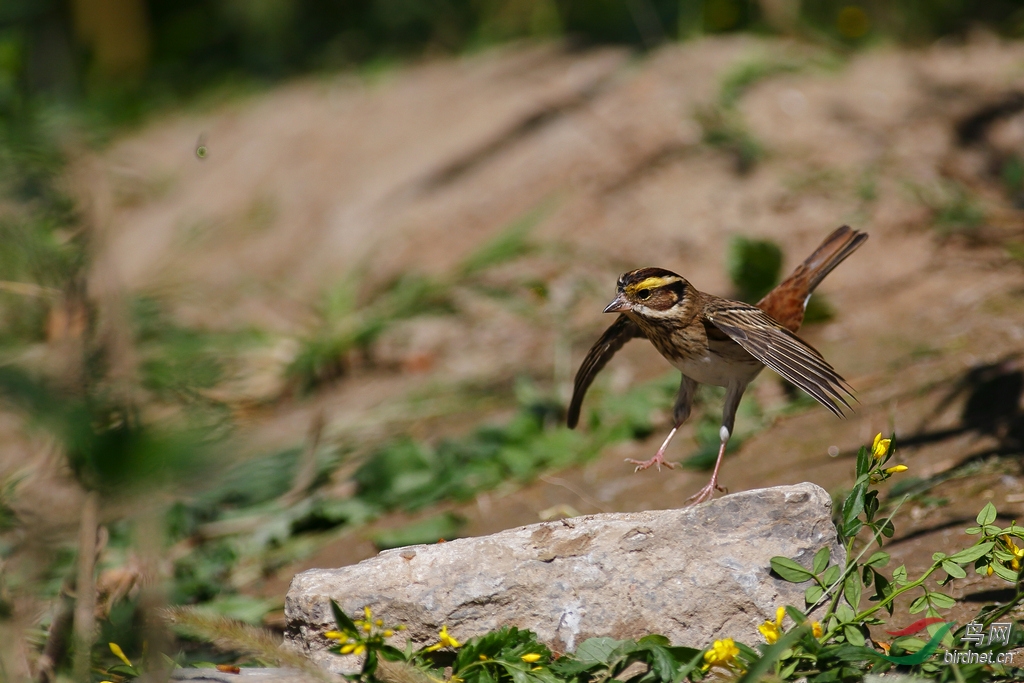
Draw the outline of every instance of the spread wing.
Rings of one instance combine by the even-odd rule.
[[[746,351],[770,368],[806,392],[839,417],[843,417],[842,406],[851,407],[843,394],[853,397],[853,390],[848,384],[815,349],[781,326],[763,311],[755,307],[733,301],[721,300],[709,304],[705,312],[705,317]]]
[[[638,326],[624,314],[621,314],[591,348],[579,369],[576,375],[573,394],[568,411],[567,422],[569,428],[575,428],[578,422],[583,399],[594,378],[607,363],[624,344],[634,338],[644,338],[644,334]]]

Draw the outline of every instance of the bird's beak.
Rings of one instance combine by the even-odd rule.
[[[604,309],[604,313],[614,313],[627,311],[632,309],[632,305],[627,301],[622,292],[620,292],[612,302]]]

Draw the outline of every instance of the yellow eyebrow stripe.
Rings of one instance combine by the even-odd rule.
[[[656,289],[681,280],[681,278],[675,277],[650,277],[643,280],[638,283],[632,284],[626,287],[627,292],[634,293],[644,289]]]

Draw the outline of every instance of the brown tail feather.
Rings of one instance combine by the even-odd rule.
[[[868,235],[844,225],[834,231],[822,243],[793,273],[764,297],[756,306],[762,310],[792,332],[797,332],[802,322],[807,298],[826,276],[838,265],[864,243]]]

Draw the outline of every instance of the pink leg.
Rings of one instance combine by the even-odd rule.
[[[720,449],[712,475],[709,483],[699,491],[688,499],[687,504],[694,505],[712,499],[716,490],[726,493],[726,490],[717,484],[719,469],[725,453],[728,437],[726,439],[722,440]],[[726,436],[729,432],[725,431]]]
[[[664,454],[669,444],[679,428],[680,424],[676,424],[672,429],[654,457],[645,461],[641,461],[630,459],[624,460],[628,463],[636,465],[635,472],[649,468],[653,465],[657,465],[659,472],[663,464],[670,469],[674,469],[675,463],[665,461]]]

